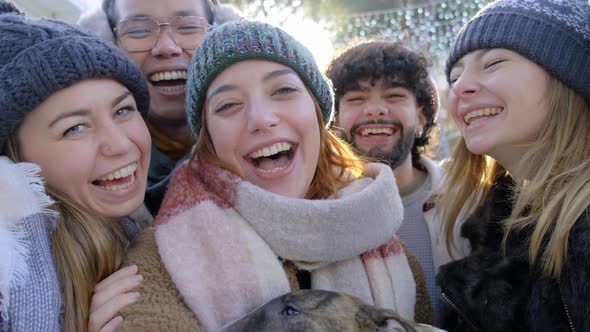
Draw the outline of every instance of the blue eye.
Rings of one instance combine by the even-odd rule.
[[[135,110],[136,109],[131,106],[127,106],[121,108],[114,113],[114,116],[119,118],[124,117]]]
[[[77,134],[81,132],[84,128],[85,127],[81,124],[79,124],[68,128],[65,132],[64,130],[63,136],[65,137]]]

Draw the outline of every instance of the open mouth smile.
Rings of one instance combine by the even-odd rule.
[[[464,115],[463,119],[465,124],[469,126],[486,119],[490,118],[499,114],[503,112],[503,108],[484,108],[482,109],[474,110]]]
[[[255,167],[258,172],[264,174],[271,174],[278,173],[288,168],[292,164],[297,146],[297,145],[287,142],[279,142],[257,150],[246,156],[246,160]]]
[[[187,75],[187,70],[177,70],[175,71],[166,71],[154,73],[149,76],[149,80],[152,85],[162,91],[172,93],[179,92],[183,92],[186,83]]]
[[[135,162],[117,170],[100,177],[96,180],[92,181],[92,184],[102,189],[109,191],[117,191],[124,190],[129,188],[135,183],[136,179],[135,174],[139,163]]]
[[[362,136],[362,137],[377,136],[390,136],[397,132],[397,129],[392,127],[364,127],[357,130],[356,134]]]

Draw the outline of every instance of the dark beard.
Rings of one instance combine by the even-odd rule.
[[[404,162],[411,152],[414,144],[415,128],[412,126],[406,131],[400,121],[389,121],[379,120],[377,121],[366,121],[353,125],[350,132],[342,131],[341,135],[344,140],[352,146],[353,146],[358,153],[364,156],[377,159],[385,162],[390,165],[391,168],[394,169]],[[388,150],[376,147],[366,151],[359,148],[354,140],[354,136],[353,133],[361,126],[374,124],[392,125],[399,130],[401,139],[392,149]]]

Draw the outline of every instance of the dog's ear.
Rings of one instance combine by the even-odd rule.
[[[404,320],[396,313],[392,310],[380,308],[375,306],[369,305],[363,303],[359,305],[359,310],[356,315],[356,320],[361,328],[360,331],[403,331],[412,332],[416,331],[412,325]]]

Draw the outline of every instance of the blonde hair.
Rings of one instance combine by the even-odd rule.
[[[537,138],[523,158],[519,169],[526,175],[516,185],[513,191],[513,211],[506,223],[504,235],[504,249],[509,233],[514,230],[531,229],[532,233],[528,239],[528,260],[533,265],[538,265],[545,276],[556,278],[561,274],[566,257],[569,234],[575,223],[590,204],[590,134],[590,108],[585,99],[556,79],[551,79],[546,98],[547,105],[550,111],[547,119]],[[484,199],[498,174],[505,172],[504,168],[491,158],[475,155],[468,151],[462,139],[454,152],[445,186],[445,194],[439,196],[439,205],[448,208],[443,212],[445,224],[444,229],[448,248],[454,247],[453,230],[462,209],[469,211]]]
[[[365,173],[365,166],[366,160],[362,157],[356,154],[350,145],[334,135],[330,130],[326,129],[321,110],[314,98],[316,114],[318,120],[320,133],[320,147],[318,163],[314,177],[304,198],[313,199],[325,198],[330,195],[338,196],[338,189],[348,184]],[[234,173],[243,178],[244,176],[241,172],[220,160],[216,154],[212,141],[207,128],[207,114],[203,108],[202,122],[201,129],[191,159],[197,157],[229,170]]]
[[[63,327],[65,331],[87,331],[90,304],[94,288],[97,283],[119,269],[128,241],[122,228],[118,223],[99,217],[83,208],[64,195],[48,187],[47,192],[56,202],[52,207],[59,215],[56,228],[52,235],[52,251],[56,261],[56,269],[61,285],[64,304],[64,314]],[[24,162],[17,135],[13,134],[7,141],[6,150],[6,155],[15,162]]]

